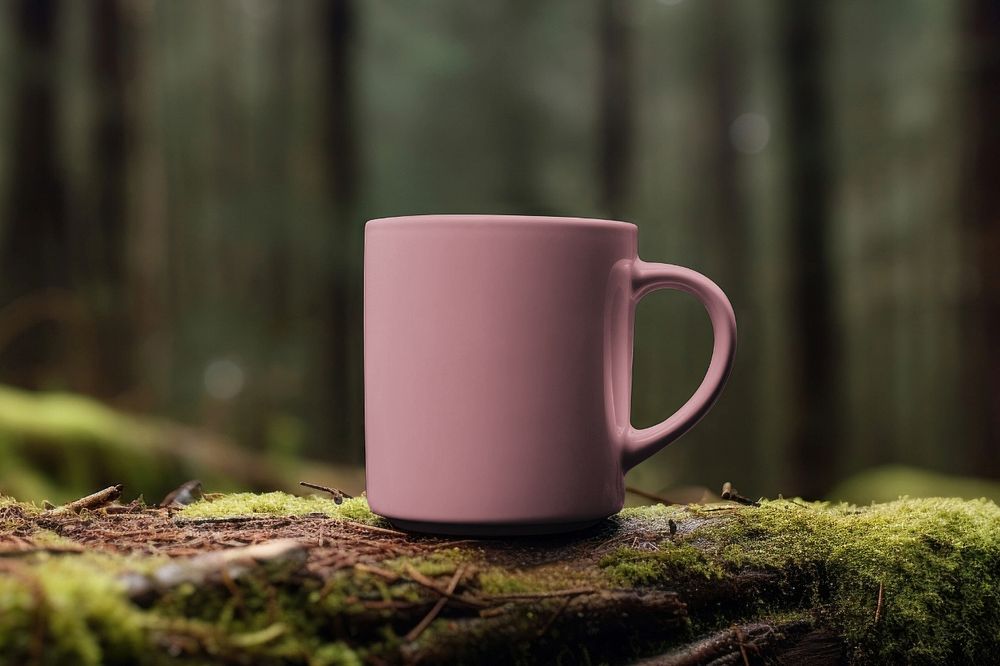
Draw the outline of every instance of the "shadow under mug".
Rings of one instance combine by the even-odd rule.
[[[637,257],[637,226],[626,222],[577,218],[488,215],[429,215],[371,220],[365,227],[364,296],[365,447],[367,496],[372,509],[402,529],[444,534],[497,535],[553,533],[583,528],[619,511],[623,505],[625,472],[689,430],[715,403],[731,370],[735,354],[736,326],[732,307],[720,288],[701,274],[679,266],[644,262]],[[653,427],[637,429],[630,425],[633,326],[637,300],[657,289],[677,289],[694,295],[708,309],[714,336],[712,359],[700,387],[676,413]]]

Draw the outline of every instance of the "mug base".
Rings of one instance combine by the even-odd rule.
[[[576,522],[524,524],[493,524],[430,522],[398,519],[384,516],[393,526],[403,531],[446,536],[489,537],[508,537],[550,535],[567,533],[583,530],[598,524],[603,518]]]

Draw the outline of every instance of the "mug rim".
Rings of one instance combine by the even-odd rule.
[[[543,216],[500,214],[420,214],[416,215],[394,216],[370,219],[366,224],[389,225],[399,225],[428,222],[458,224],[466,223],[481,224],[487,223],[511,224],[551,225],[555,226],[624,229],[638,229],[634,223],[617,220],[597,218],[565,216]]]

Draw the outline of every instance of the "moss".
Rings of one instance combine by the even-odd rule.
[[[15,512],[23,516],[37,515],[43,510],[33,503],[21,502],[9,496],[0,495],[0,511],[4,511]]]
[[[625,508],[615,516],[616,520],[622,521],[639,520],[646,524],[655,521],[661,520],[665,522],[671,519],[681,519],[689,515],[689,506],[654,504],[641,506]]]
[[[911,663],[990,662],[1000,642],[1000,512],[992,502],[924,499],[861,507],[771,500],[759,506],[640,507],[620,513],[618,538],[648,539],[641,547],[620,547],[596,561],[571,555],[572,562],[546,563],[521,569],[487,560],[483,549],[448,547],[445,541],[430,555],[378,561],[379,566],[404,573],[407,563],[429,577],[447,577],[461,562],[473,562],[478,572],[463,582],[463,589],[486,595],[519,594],[591,586],[666,587],[684,577],[683,591],[710,591],[717,578],[748,574],[747,581],[769,581],[745,594],[746,604],[689,606],[695,633],[729,623],[728,611],[744,620],[809,621],[841,631],[847,637],[853,662]],[[140,608],[125,597],[121,574],[135,570],[146,572],[162,564],[164,558],[87,553],[71,555],[41,554],[5,559],[0,592],[0,663],[18,664],[32,661],[34,647],[43,641],[45,663],[124,663],[168,660],[162,645],[194,645],[190,653],[248,663],[356,664],[370,657],[394,657],[412,618],[400,624],[389,601],[427,604],[434,596],[404,577],[393,581],[349,567],[329,573],[325,579],[263,571],[231,582],[233,586],[182,586],[162,594],[150,608]],[[185,519],[254,515],[301,515],[319,513],[343,520],[378,521],[362,497],[339,505],[325,498],[269,493],[231,495],[193,505],[179,512]],[[540,601],[521,617],[498,616],[475,629],[493,632],[512,627],[527,636],[561,608],[561,600]],[[38,508],[0,497],[0,529],[5,520],[29,525]],[[429,627],[419,642],[444,641],[456,620],[444,616]],[[51,532],[37,529],[30,537],[36,544],[59,546],[71,543]],[[875,623],[879,586],[883,586],[883,604]],[[554,625],[545,640],[562,640]],[[627,649],[638,654],[644,646],[637,643]]]
[[[401,574],[405,574],[407,567],[412,567],[425,576],[433,577],[453,574],[459,564],[470,560],[474,556],[471,552],[457,548],[442,548],[428,556],[397,558],[387,560],[382,564],[385,568]]]
[[[1000,509],[993,502],[946,499],[912,499],[865,507],[846,505],[808,504],[796,501],[766,501],[758,508],[750,507],[714,514],[720,517],[679,536],[679,541],[695,546],[717,565],[729,571],[769,571],[786,579],[790,588],[800,580],[820,581],[804,592],[806,605],[822,609],[828,621],[844,630],[857,660],[881,659],[919,663],[987,660],[1000,638]],[[874,622],[880,584],[883,589],[883,606],[878,624]],[[632,572],[640,576],[651,573],[647,568]]]
[[[604,585],[604,581],[596,577],[589,571],[565,565],[552,564],[526,569],[513,569],[505,567],[488,567],[477,574],[477,582],[482,592],[487,595],[526,594],[585,587],[599,587]]]
[[[369,623],[373,612],[363,606],[362,600],[386,599],[416,601],[420,597],[412,591],[412,584],[388,586],[380,579],[366,574],[346,570],[336,572],[323,583],[316,579],[270,575],[263,571],[243,577],[226,586],[205,586],[183,585],[165,592],[151,609],[155,614],[154,628],[162,636],[179,636],[188,640],[195,637],[209,655],[225,655],[240,663],[361,664],[365,650],[340,641],[328,642],[331,624],[356,637],[352,617],[366,615]],[[387,609],[381,612],[387,622],[392,610]],[[369,645],[364,649],[372,649],[378,645]]]
[[[272,492],[263,494],[249,493],[234,493],[224,495],[218,498],[201,500],[182,509],[177,515],[182,519],[204,519],[252,516],[299,516],[311,514],[321,514],[340,519],[372,525],[387,525],[386,521],[371,511],[364,497],[345,499],[341,504],[337,504],[331,499],[313,495],[304,497],[292,495],[282,492]]]
[[[4,648],[0,662],[13,664],[31,662],[37,649],[44,649],[46,663],[99,664],[113,662],[123,663],[138,658],[144,647],[147,622],[145,613],[133,605],[124,597],[121,583],[104,568],[95,564],[96,560],[76,557],[45,558],[31,567],[21,565],[10,570],[11,575],[0,577],[0,643]]]
[[[46,529],[39,529],[31,534],[31,541],[36,547],[47,548],[68,548],[78,546],[77,542]]]
[[[388,522],[384,519],[371,511],[367,502],[366,498],[362,497],[344,499],[340,505],[336,505],[337,509],[336,515],[341,518],[370,525],[389,527]]]
[[[498,595],[507,594],[530,593],[538,591],[535,580],[527,578],[522,574],[512,573],[506,570],[493,568],[479,573],[477,577],[477,581],[482,592],[488,595]]]
[[[690,544],[684,543],[676,545],[668,541],[655,550],[640,550],[628,547],[623,547],[601,559],[599,564],[615,583],[629,586],[660,585],[669,583],[683,577],[705,578],[710,580],[722,578],[725,572],[719,564],[708,557],[698,548]]]
[[[357,653],[344,643],[338,642],[327,644],[320,647],[311,655],[310,662],[311,666],[359,666],[363,663],[361,658]]]

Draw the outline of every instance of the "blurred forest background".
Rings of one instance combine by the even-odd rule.
[[[30,498],[64,498],[117,480],[152,499],[192,475],[220,487],[282,488],[303,479],[362,489],[361,265],[363,223],[371,217],[415,213],[484,212],[614,217],[638,223],[643,258],[691,266],[715,279],[732,298],[741,330],[736,370],[719,404],[694,432],[634,470],[628,482],[653,492],[732,481],[747,494],[867,499],[880,493],[1000,494],[989,479],[1000,479],[1000,4],[990,0],[847,0],[522,0],[500,1],[309,0],[3,0],[0,17],[0,490]],[[638,313],[634,389],[634,425],[650,425],[681,404],[704,374],[712,344],[703,308],[683,295],[661,293],[644,300]],[[868,490],[856,490],[858,474],[869,474]],[[956,485],[958,477],[980,477],[979,485]]]

